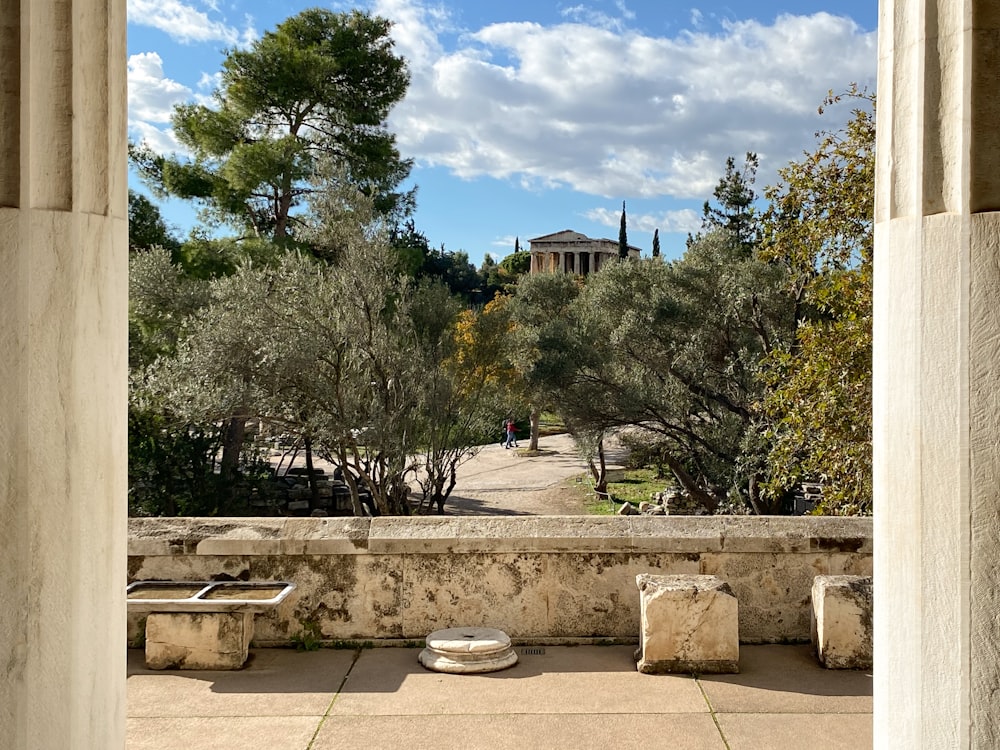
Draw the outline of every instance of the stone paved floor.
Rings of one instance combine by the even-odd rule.
[[[642,675],[636,672],[629,646],[519,647],[520,661],[511,669],[487,675],[449,675],[426,671],[417,663],[417,649],[329,650],[302,652],[275,649],[255,650],[246,669],[235,672],[155,672],[144,668],[142,650],[128,651],[128,750],[212,750],[224,748],[266,748],[270,750],[450,750],[483,750],[677,748],[855,750],[872,746],[871,673],[822,670],[805,646],[743,646],[738,675],[703,677]]]

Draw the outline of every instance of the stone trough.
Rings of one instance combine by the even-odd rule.
[[[145,627],[145,654],[147,667],[154,669],[240,669],[246,661],[254,630],[254,613],[275,609],[295,588],[295,584],[287,582],[138,581],[127,586],[127,607],[132,612],[148,612]]]

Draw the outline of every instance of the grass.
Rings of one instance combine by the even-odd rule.
[[[548,412],[542,412],[539,419],[539,436],[542,437],[550,435],[559,434],[566,432],[565,424],[556,414]]]
[[[656,479],[656,469],[648,468],[626,470],[624,482],[608,482],[608,491],[615,500],[615,505],[613,509],[607,498],[594,495],[593,491],[588,492],[588,496],[585,504],[589,514],[596,515],[613,515],[621,504],[628,502],[637,507],[641,501],[650,501],[652,493],[663,491],[669,483],[669,479],[665,478]],[[585,475],[584,483],[589,485],[589,476]]]
[[[653,493],[663,491],[670,482],[667,477],[656,479],[656,470],[651,468],[636,469],[626,470],[624,482],[608,483],[608,490],[619,503],[627,501],[635,505],[643,501],[650,501],[650,497]]]

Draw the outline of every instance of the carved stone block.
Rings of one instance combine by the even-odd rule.
[[[646,674],[669,673],[737,673],[739,657],[738,602],[728,584],[715,576],[697,575],[659,575],[639,574],[636,579],[640,594],[640,647],[636,654],[639,671]]]
[[[150,613],[146,621],[146,642],[145,646],[146,664],[149,669],[230,670],[242,668],[247,659],[249,646],[254,630],[253,612],[233,612],[221,613],[207,612],[203,613]]]
[[[873,609],[872,577],[841,575],[822,575],[815,577],[812,589],[812,642],[820,662],[825,667],[835,669],[868,669],[872,667],[873,649],[872,615]]]

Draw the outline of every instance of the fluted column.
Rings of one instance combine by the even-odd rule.
[[[1000,99],[995,95],[1000,72],[1000,4],[992,0],[883,0],[880,11],[875,259],[874,403],[875,513],[875,746],[901,748],[1000,748],[1000,514],[1000,142]]]
[[[60,748],[105,750],[124,747],[126,524],[127,237],[125,26],[125,0],[1,0],[0,7],[0,369],[0,659],[0,747],[18,750]]]

